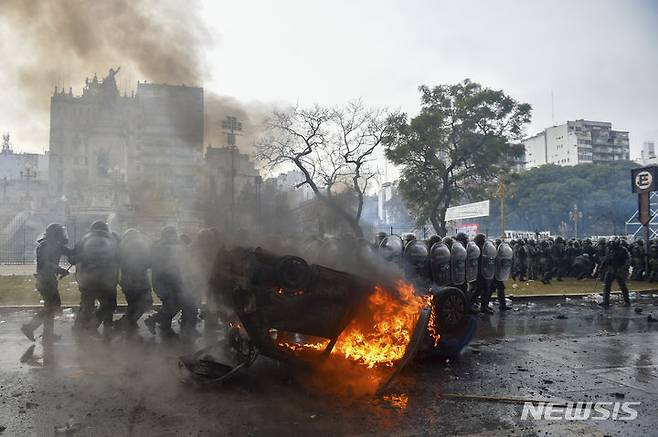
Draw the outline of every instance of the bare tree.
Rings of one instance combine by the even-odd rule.
[[[371,109],[364,107],[362,101],[358,100],[338,108],[330,108],[317,105],[309,108],[296,107],[286,111],[274,111],[267,121],[267,134],[258,142],[256,156],[270,170],[292,165],[303,174],[304,180],[298,186],[307,185],[311,188],[317,199],[346,222],[358,238],[364,235],[359,224],[363,208],[364,197],[369,184],[376,174],[373,162],[377,156],[377,152],[383,141],[389,135],[390,125],[389,120],[390,114],[385,109]],[[347,190],[354,194],[354,206],[347,206],[337,201],[336,194]]]

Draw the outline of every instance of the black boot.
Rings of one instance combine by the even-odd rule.
[[[34,342],[35,340],[34,333],[34,329],[33,329],[31,324],[23,324],[20,329],[23,334],[30,340]]]
[[[144,320],[144,323],[148,330],[152,335],[156,335],[156,322],[155,318],[152,314]]]

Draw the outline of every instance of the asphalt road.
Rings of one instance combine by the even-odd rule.
[[[340,373],[329,375],[296,371],[263,358],[232,381],[220,387],[202,388],[180,381],[176,357],[195,346],[164,345],[151,338],[139,343],[116,339],[110,344],[90,340],[76,341],[71,334],[72,313],[65,313],[57,319],[56,330],[64,336],[61,341],[44,349],[40,341],[31,353],[31,344],[18,330],[21,323],[30,317],[31,311],[0,311],[0,427],[2,436],[57,436],[56,427],[69,427],[70,435],[90,436],[265,435],[440,435],[658,435],[658,323],[647,322],[649,312],[658,317],[658,298],[647,296],[634,303],[643,313],[618,306],[606,311],[583,299],[518,303],[515,311],[482,317],[476,340],[453,362],[423,361],[408,367],[384,396],[364,395],[355,388],[359,383]],[[521,420],[522,405],[514,399],[597,402],[640,402],[637,420],[598,420],[572,421],[537,419]]]

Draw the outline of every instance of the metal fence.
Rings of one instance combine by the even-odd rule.
[[[6,228],[0,236],[0,263],[7,264],[31,264],[35,262],[36,256],[35,252],[37,243],[36,240],[42,230],[35,229],[28,224],[27,219]]]

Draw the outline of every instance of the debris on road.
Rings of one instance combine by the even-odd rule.
[[[78,423],[75,422],[72,416],[71,416],[65,425],[59,426],[55,426],[54,429],[55,435],[70,435],[79,431],[80,431],[81,427]]]

